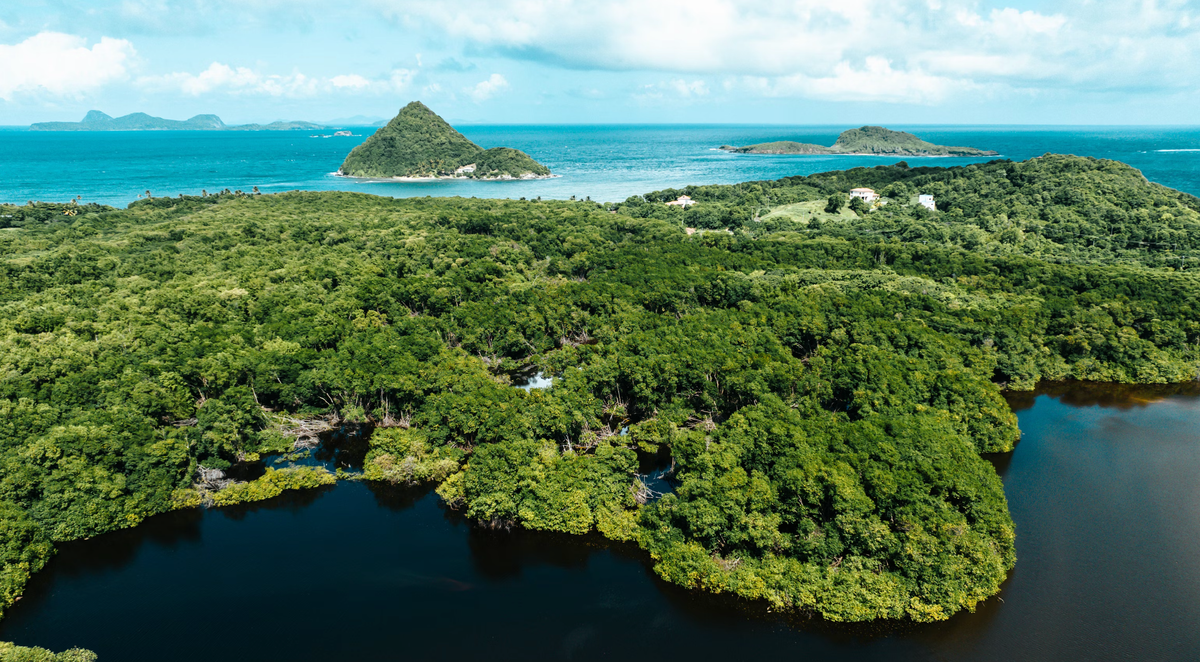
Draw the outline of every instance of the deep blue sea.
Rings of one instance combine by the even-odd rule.
[[[0,128],[0,202],[21,203],[31,200],[64,202],[80,194],[84,201],[124,206],[149,189],[156,197],[225,189],[272,192],[291,190],[351,190],[398,197],[437,196],[588,198],[599,201],[620,201],[634,194],[691,184],[734,183],[897,162],[886,157],[734,155],[716,150],[722,144],[742,145],[781,139],[831,145],[844,126],[686,125],[490,126],[459,126],[460,131],[484,147],[507,146],[522,149],[561,176],[547,180],[506,182],[446,181],[411,183],[358,181],[332,176],[348,152],[375,129],[354,128],[355,137],[315,137],[307,132],[30,132],[22,128]],[[1194,194],[1200,194],[1200,127],[1029,127],[895,126],[935,143],[995,149],[1005,158],[1021,160],[1051,152],[1117,159],[1140,169],[1150,180]],[[956,165],[988,159],[908,158],[910,165]]]

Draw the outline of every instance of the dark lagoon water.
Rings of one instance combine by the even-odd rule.
[[[431,492],[352,482],[241,507],[173,513],[152,518],[137,528],[67,545],[31,583],[23,599],[0,625],[0,639],[52,648],[89,647],[107,661],[244,659],[249,660],[374,660],[657,659],[992,660],[1195,660],[1200,654],[1200,389],[1114,388],[1074,384],[1011,397],[1025,435],[1013,453],[991,457],[1002,475],[1018,533],[1018,564],[998,597],[941,625],[844,627],[769,614],[758,605],[685,591],[657,580],[639,550],[590,537],[479,530],[447,510]],[[323,456],[335,462],[354,457],[352,451]]]
[[[333,132],[32,132],[20,128],[0,129],[0,202],[17,203],[36,200],[64,202],[81,194],[84,201],[124,206],[148,189],[157,197],[225,189],[272,192],[291,190],[351,190],[398,197],[439,196],[587,198],[599,201],[621,201],[630,196],[669,187],[762,180],[856,167],[895,163],[901,159],[885,157],[737,155],[716,150],[722,144],[742,145],[782,139],[831,145],[844,126],[648,125],[553,126],[460,126],[461,132],[484,147],[509,146],[524,150],[562,176],[553,179],[506,182],[445,181],[409,183],[350,180],[333,176],[348,152],[375,129],[357,128],[353,137],[324,138]],[[1140,168],[1150,180],[1195,194],[1200,192],[1200,127],[1098,127],[894,126],[940,144],[965,145],[997,150],[1005,158],[1021,160],[1051,152],[1116,159]],[[948,166],[985,161],[991,158],[907,158],[912,165]]]

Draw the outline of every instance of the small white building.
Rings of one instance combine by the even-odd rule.
[[[936,205],[933,195],[923,194],[918,195],[918,204],[926,208],[931,211],[936,211]]]
[[[673,201],[665,203],[669,206],[678,206],[684,208],[697,203],[688,196],[685,195],[680,197]]]
[[[873,189],[867,188],[855,188],[850,191],[851,198],[858,198],[869,204],[879,199],[880,197]]]
[[[455,175],[462,175],[467,174],[474,173],[476,169],[476,164],[470,164],[459,167],[455,171]]]

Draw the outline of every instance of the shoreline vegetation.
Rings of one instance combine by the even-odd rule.
[[[865,126],[842,132],[833,146],[827,147],[819,145],[789,141],[778,141],[739,147],[724,145],[717,149],[734,153],[784,155],[820,155],[928,157],[949,156],[999,156],[996,151],[969,147],[943,146],[927,142],[910,133],[894,131],[879,126]]]
[[[96,662],[98,658],[94,652],[78,648],[74,648],[58,653],[39,647],[30,647],[18,646],[9,642],[0,642],[0,662]]]
[[[35,131],[171,131],[176,130],[199,131],[283,131],[302,130],[307,131],[325,129],[323,125],[301,121],[278,121],[267,124],[227,125],[218,116],[210,114],[198,115],[186,120],[172,120],[151,116],[144,113],[136,113],[114,118],[100,111],[92,110],[79,122],[44,122],[31,124],[28,130]]]
[[[833,621],[943,620],[996,594],[1016,561],[1013,525],[998,475],[981,454],[1011,451],[1021,432],[1002,392],[1065,379],[1126,383],[1183,383],[1200,379],[1200,228],[1200,199],[1146,181],[1137,170],[1115,161],[1050,155],[948,168],[883,166],[756,182],[655,191],[617,203],[380,197],[339,192],[146,198],[124,209],[71,203],[0,206],[0,522],[0,608],[8,609],[61,541],[89,538],[173,509],[243,502],[332,483],[340,476],[318,467],[282,467],[246,482],[222,482],[233,465],[295,451],[328,421],[376,425],[360,479],[433,483],[446,504],[485,526],[600,534],[642,547],[660,577],[687,588],[732,594]],[[668,453],[676,469],[674,492],[651,499],[637,474],[639,453]],[[889,204],[847,205],[847,191],[870,186]],[[554,376],[553,387],[525,390],[513,384],[532,372]],[[927,193],[938,200],[935,210],[917,203]],[[667,205],[686,194],[694,205]]]
[[[519,150],[503,147],[484,149],[455,130],[439,116],[419,101],[414,101],[402,108],[396,117],[351,151],[337,172],[341,176],[372,179],[399,179],[406,181],[462,178],[492,180],[545,178],[552,176],[550,170]]]
[[[506,174],[498,176],[441,175],[378,177],[363,177],[346,174],[340,170],[332,174],[333,176],[370,181],[401,182],[424,182],[462,180],[485,181],[526,181],[536,179],[548,179],[561,177],[561,175],[548,174],[542,175],[535,175],[531,173],[526,173],[516,177]]]

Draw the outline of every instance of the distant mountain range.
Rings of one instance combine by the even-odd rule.
[[[970,147],[944,146],[927,142],[910,133],[895,131],[876,126],[866,126],[842,132],[832,147],[789,141],[778,141],[739,147],[724,145],[720,149],[736,153],[757,154],[861,155],[914,156],[996,156],[998,152]]]
[[[325,127],[311,122],[295,121],[290,122],[278,121],[267,124],[226,125],[217,115],[209,114],[198,115],[183,121],[160,118],[143,113],[134,113],[120,117],[114,118],[100,111],[94,110],[88,112],[81,122],[45,122],[32,124],[29,130],[36,131],[157,131],[167,130],[212,131],[264,131],[319,130]]]

